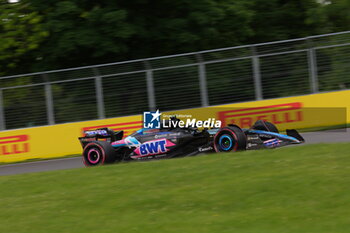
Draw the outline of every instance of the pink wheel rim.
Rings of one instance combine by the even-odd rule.
[[[88,161],[92,164],[97,164],[100,160],[100,152],[96,149],[90,149],[87,156]]]

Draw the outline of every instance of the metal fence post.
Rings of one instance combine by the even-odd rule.
[[[148,97],[149,111],[154,111],[156,110],[155,97],[155,93],[153,77],[153,71],[151,67],[151,66],[148,61],[144,61],[145,66],[147,71],[146,72],[147,91]]]
[[[54,112],[53,101],[52,92],[51,83],[49,83],[49,80],[47,74],[43,74],[44,79],[46,83],[45,84],[45,92],[46,106],[47,116],[48,124],[51,125],[55,124]]]
[[[318,80],[317,67],[316,52],[314,48],[309,48],[307,52],[308,60],[309,71],[310,83],[310,88],[312,93],[316,93],[319,91]]]
[[[204,107],[209,106],[208,94],[207,90],[206,73],[206,68],[204,62],[203,64],[203,59],[201,55],[201,54],[197,53],[196,56],[199,63],[198,66],[199,80],[200,86],[201,104]]]
[[[255,99],[258,100],[262,100],[263,98],[262,86],[261,81],[260,62],[259,58],[256,54],[256,49],[253,45],[251,48],[252,52],[252,57],[253,75],[254,81],[255,95]]]
[[[3,95],[2,91],[3,92],[1,88],[0,91],[0,130],[5,130],[6,128],[5,121],[4,106],[3,101],[4,103],[3,99]]]
[[[94,76],[95,74],[95,80],[96,96],[97,104],[98,118],[100,119],[104,119],[105,117],[104,99],[103,94],[103,87],[102,82],[99,71],[98,70],[95,66],[93,69]]]

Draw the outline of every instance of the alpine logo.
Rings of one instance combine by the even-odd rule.
[[[132,156],[132,158],[137,158],[147,156],[155,155],[164,153],[168,151],[167,147],[176,145],[170,141],[166,139],[162,139],[160,140],[155,140],[147,142],[146,142],[141,145],[134,151],[137,155],[138,156]]]

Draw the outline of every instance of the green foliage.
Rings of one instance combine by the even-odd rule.
[[[9,129],[21,128],[35,126],[39,126],[48,124],[47,120],[46,111],[46,102],[44,91],[44,86],[35,86],[31,87],[27,87],[12,89],[8,89],[3,91],[4,103],[5,116],[6,128]]]
[[[27,4],[11,4],[4,0],[0,1],[0,35],[1,33],[0,42],[0,74],[4,76],[8,70],[18,69],[21,65],[21,60],[33,51],[39,48],[41,43],[48,35],[48,31],[43,29],[42,21],[43,17],[36,12]]]
[[[249,0],[160,0],[100,1],[78,0],[53,1],[41,0],[22,0],[12,5],[4,0],[0,0],[0,76],[104,63],[240,45],[301,37],[350,29],[350,0],[327,0],[323,1],[309,0]],[[297,54],[260,58],[264,98],[270,98],[309,93],[308,82],[307,56]],[[254,99],[252,64],[250,60],[228,62],[206,65],[207,84],[210,104],[217,104]],[[169,101],[176,98],[180,109],[200,105],[197,67],[158,71],[154,72],[157,106],[168,110]],[[132,75],[104,78],[105,103],[112,108],[106,108],[106,116],[110,117],[139,112],[147,103],[145,84],[138,80],[144,77],[140,75]],[[94,83],[90,82],[84,91],[79,84],[70,83],[53,85],[55,116],[57,122],[62,122],[92,119],[97,117],[96,101],[93,94],[95,89]],[[348,47],[335,49],[317,50],[317,61],[322,67],[318,72],[320,83],[320,90],[329,90],[349,88]],[[43,100],[43,90],[35,91],[28,87],[5,92],[5,100],[6,120],[20,118],[22,114],[22,106],[30,106],[23,113],[31,117],[30,124],[36,125],[46,123],[41,120],[40,106],[32,106],[32,100],[26,96],[37,96]],[[206,61],[242,56],[250,56],[253,52],[249,49],[230,51],[221,51],[208,55],[204,54],[202,58],[188,56],[180,58],[150,61],[148,65],[153,68],[192,63],[202,59]],[[45,81],[53,81],[94,76],[94,71],[79,71],[52,73],[47,77],[10,79],[0,80],[0,87],[23,85]],[[101,75],[145,69],[146,64],[137,63],[118,67],[104,67],[100,69]],[[179,89],[193,94],[191,102],[179,97]],[[123,87],[132,81],[139,84],[133,87],[133,92]],[[23,120],[8,127],[22,127],[27,123]],[[130,103],[143,98],[143,106],[135,106]],[[165,99],[159,90],[165,91],[173,98]],[[294,44],[302,49],[308,48],[305,44]],[[333,37],[335,42],[346,41],[339,37]],[[317,47],[319,41],[309,41]],[[168,79],[173,80],[170,86]],[[291,89],[290,84],[297,88]]]
[[[118,55],[123,54],[128,50],[127,44],[127,40],[136,33],[135,27],[127,21],[127,16],[128,12],[124,9],[122,9],[115,4],[109,4],[106,6],[96,3],[89,3],[89,1],[58,1],[50,4],[40,1],[30,1],[30,3],[39,13],[45,17],[45,25],[51,36],[46,41],[39,54],[43,58],[34,67],[35,70],[54,69],[64,67],[72,67],[81,65],[101,63],[117,59]]]
[[[350,46],[341,46],[343,47],[328,48],[317,51],[317,57],[319,61],[323,63],[322,68],[318,73],[319,75],[318,80],[319,78],[319,87],[321,91],[328,91],[346,89],[350,89],[350,65],[349,67],[350,59],[349,55],[350,53]]]
[[[350,1],[348,0],[332,0],[328,2],[332,4],[327,4],[318,10],[322,11],[319,14],[324,16],[330,26],[328,27],[333,31],[343,31],[350,30]]]
[[[131,22],[138,27],[138,34],[129,46],[133,55],[139,57],[163,55],[168,54],[229,46],[241,44],[245,40],[253,34],[248,25],[250,24],[252,13],[247,7],[246,1],[238,0],[229,0],[221,1],[209,0],[179,1],[159,1],[135,1],[126,2],[122,4],[128,10]]]
[[[1,37],[0,49],[1,53],[0,60],[6,63],[5,67],[12,67],[17,66],[19,60],[25,60],[24,68],[25,72],[72,67],[163,55],[209,49],[244,44],[300,37],[329,32],[344,30],[349,30],[350,21],[350,4],[348,0],[336,0],[320,3],[314,0],[304,0],[288,1],[272,0],[268,1],[258,0],[249,1],[243,0],[180,0],[176,1],[164,0],[99,1],[77,0],[56,1],[32,0],[23,0],[15,4],[9,4],[3,0],[1,7],[1,30],[5,36]]]
[[[318,34],[325,32],[324,27],[325,20],[319,17],[314,17],[314,11],[317,11],[322,5],[315,0],[299,0],[289,1],[271,0],[267,1],[263,0],[255,0],[251,2],[254,15],[251,26],[255,36],[251,38],[251,42],[263,42],[288,39],[308,36]],[[310,20],[311,16],[313,20]]]
[[[226,103],[239,102],[249,101],[255,99],[253,76],[252,71],[253,73],[252,63],[250,59],[243,59],[245,60],[230,61],[222,63],[215,63],[206,65],[207,77],[207,85],[209,100],[209,105],[217,105]]]
[[[108,62],[133,58],[148,57],[204,49],[221,47],[241,44],[248,38],[253,35],[249,25],[253,13],[248,8],[244,0],[236,1],[231,0],[221,1],[210,0],[182,1],[128,1],[118,3],[110,1],[102,3],[97,2],[72,0],[53,3],[47,3],[40,0],[28,2],[39,14],[45,16],[45,25],[51,36],[41,48],[39,55],[43,58],[35,64],[33,70],[53,69]]]
[[[97,119],[97,108],[95,92],[94,80],[83,80],[85,81],[60,83],[52,85],[52,92],[54,104],[55,122],[60,123],[80,121],[91,119]]]

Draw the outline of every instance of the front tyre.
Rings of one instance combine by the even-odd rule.
[[[228,126],[230,127],[225,127],[219,130],[216,134],[214,138],[214,148],[216,152],[225,152],[236,151],[245,150],[246,148],[247,140],[244,132],[237,126]]]
[[[95,142],[91,142],[86,145],[83,151],[83,161],[86,166],[94,166],[106,164],[115,162],[117,158],[116,159],[116,154],[113,147],[108,142],[102,141],[93,141]]]

